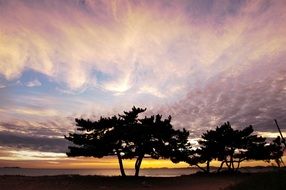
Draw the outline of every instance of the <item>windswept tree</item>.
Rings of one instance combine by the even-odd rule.
[[[219,144],[215,141],[209,139],[213,139],[213,137],[214,133],[210,132],[208,133],[204,133],[202,136],[202,140],[199,140],[198,142],[200,146],[198,148],[191,150],[189,156],[186,161],[188,164],[196,166],[204,172],[206,173],[210,173],[210,162],[218,157],[218,151],[214,151],[219,149],[218,145]],[[201,164],[206,164],[206,167],[202,167]]]
[[[285,139],[284,139],[279,136],[277,136],[273,141],[266,146],[267,150],[266,154],[266,158],[264,160],[268,162],[271,160],[274,160],[279,168],[282,165],[280,164],[284,164],[283,160],[282,159],[283,153],[285,149]]]
[[[196,165],[205,172],[208,173],[210,172],[210,161],[215,160],[221,161],[221,164],[217,171],[219,172],[225,164],[228,169],[228,171],[233,172],[237,171],[240,167],[240,163],[246,160],[265,160],[270,159],[270,148],[267,148],[266,138],[261,137],[253,134],[254,131],[251,125],[241,130],[236,130],[232,128],[229,122],[227,122],[222,125],[214,130],[207,131],[206,133],[203,133],[202,138],[199,142],[200,147],[195,150],[190,155],[186,161],[188,163],[191,165]],[[206,163],[206,169],[198,165],[202,163]]]
[[[273,141],[270,145],[271,149],[273,150],[272,152],[272,156],[276,162],[279,168],[282,162],[283,166],[284,164],[282,158],[283,154],[286,149],[286,139],[284,138],[280,128],[276,119],[274,119],[274,121],[279,132],[280,136],[277,136],[277,138],[273,140]]]
[[[135,166],[135,176],[138,176],[142,160],[146,157],[157,159],[161,158],[164,159],[170,158],[179,151],[181,151],[181,147],[186,147],[188,143],[187,139],[190,134],[185,130],[176,130],[172,128],[171,121],[171,115],[166,119],[162,119],[161,115],[152,116],[143,118],[139,120],[139,125],[131,132],[132,136],[132,142],[134,142],[135,147],[134,151],[136,159]]]
[[[152,116],[139,119],[138,115],[146,110],[146,109],[137,108],[133,107],[132,110],[121,115],[105,118],[101,117],[98,121],[91,122],[90,120],[76,119],[78,133],[70,133],[68,137],[64,137],[76,145],[69,148],[68,156],[91,156],[99,158],[106,156],[117,156],[119,163],[121,175],[125,176],[122,160],[136,158],[135,165],[135,175],[138,177],[142,161],[146,157],[155,159],[164,158],[162,159],[172,158],[179,152],[183,152],[188,145],[188,141],[187,141],[189,134],[186,130],[174,130],[171,124],[171,116],[163,120],[161,115]]]
[[[138,114],[144,112],[146,109],[137,108],[133,107],[131,112],[124,112],[124,115],[115,116],[111,117],[100,117],[100,119],[96,121],[87,120],[81,119],[75,119],[76,124],[77,128],[77,132],[68,134],[70,135],[64,137],[71,142],[76,146],[69,146],[69,152],[66,153],[70,157],[74,157],[81,156],[101,158],[105,156],[116,156],[118,160],[121,174],[122,176],[126,176],[123,165],[123,159],[129,158],[133,158],[134,154],[131,148],[133,144],[130,140],[130,126],[137,125]]]

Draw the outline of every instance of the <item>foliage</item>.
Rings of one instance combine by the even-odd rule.
[[[171,159],[172,162],[177,163],[183,161],[191,165],[195,165],[208,174],[210,171],[210,164],[212,160],[219,160],[221,164],[217,171],[218,173],[225,164],[229,172],[237,172],[242,161],[249,160],[262,160],[266,161],[275,160],[278,166],[282,163],[283,149],[283,139],[278,137],[268,144],[265,138],[253,134],[254,131],[251,125],[241,130],[233,129],[229,122],[217,127],[202,134],[199,145],[196,149],[192,148],[188,140],[189,132],[184,129],[180,130],[174,129],[171,123],[171,116],[163,120],[160,114],[138,118],[140,114],[144,113],[146,109],[133,107],[131,111],[126,111],[121,115],[115,115],[111,117],[101,117],[96,121],[81,119],[75,119],[77,131],[64,137],[75,145],[69,147],[68,156],[86,156],[100,158],[107,156],[116,156],[118,160],[119,165],[122,176],[125,176],[123,161],[125,159],[136,159],[134,167],[135,169],[135,176],[139,175],[142,160],[146,157],[154,159]],[[206,167],[200,167],[205,162]]]
[[[241,162],[248,160],[261,160],[268,161],[274,159],[279,160],[283,154],[283,150],[280,143],[279,139],[275,140],[271,143],[267,145],[266,139],[262,137],[253,134],[254,131],[252,126],[247,127],[241,130],[234,130],[228,121],[222,125],[214,130],[207,131],[206,133],[203,133],[202,138],[199,142],[200,147],[193,151],[194,152],[188,156],[190,157],[185,161],[191,165],[195,165],[202,169],[204,172],[209,173],[210,171],[210,162],[214,159],[221,161],[221,164],[217,171],[219,172],[225,164],[230,172],[234,172],[238,171]],[[201,163],[206,163],[207,167],[203,168],[198,165]]]
[[[97,121],[93,121],[81,119],[76,119],[77,131],[76,133],[71,133],[65,138],[73,143],[76,146],[70,146],[67,155],[70,156],[91,156],[99,158],[106,156],[117,156],[122,176],[126,176],[125,175],[122,159],[129,159],[136,158],[135,167],[135,176],[138,176],[141,164],[144,157],[150,157],[154,159],[165,158],[171,158],[176,157],[173,155],[182,152],[189,145],[187,139],[190,133],[185,130],[176,130],[172,128],[170,115],[167,119],[163,120],[161,115],[152,116],[139,119],[138,115],[146,111],[146,109],[144,109],[133,107],[132,110],[121,115],[110,117],[102,117]]]
[[[275,160],[275,163],[276,161],[278,167],[280,167],[282,163],[283,164],[284,164],[282,159],[283,153],[285,149],[285,145],[283,148],[283,140],[285,140],[279,137],[281,136],[277,136],[270,144],[266,146],[267,150],[267,155],[265,160],[269,162],[271,160]]]

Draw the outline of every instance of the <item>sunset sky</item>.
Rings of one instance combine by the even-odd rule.
[[[68,142],[62,137],[75,129],[74,122],[75,117],[91,118],[95,119],[102,115],[107,116],[131,109],[133,105],[147,108],[147,114],[161,114],[165,117],[172,114],[174,128],[187,128],[190,132],[191,141],[195,142],[203,132],[228,121],[236,128],[242,128],[252,124],[259,135],[272,138],[278,135],[273,119],[277,119],[286,137],[286,0],[280,0],[158,0],[147,1],[106,0],[0,0],[0,166],[81,168],[94,167],[117,167],[117,162],[113,158],[101,159],[66,158]],[[168,161],[143,161],[143,167],[181,167],[188,166],[183,164],[175,165]]]

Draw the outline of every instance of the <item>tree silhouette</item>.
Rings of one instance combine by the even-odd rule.
[[[282,158],[285,147],[285,145],[283,148],[284,142],[285,144],[285,139],[283,139],[279,136],[277,136],[270,144],[266,146],[268,151],[267,150],[267,155],[265,160],[269,162],[270,160],[274,160],[276,163],[279,168],[282,164],[284,164]]]
[[[155,159],[164,158],[162,159],[170,158],[179,151],[181,151],[181,147],[185,146],[188,142],[187,140],[189,133],[185,130],[174,130],[170,122],[171,122],[171,116],[163,120],[161,115],[152,116],[143,118],[139,120],[139,124],[132,134],[132,140],[134,143],[135,147],[134,151],[136,156],[135,169],[135,176],[138,176],[140,168],[142,161],[145,156]]]
[[[191,147],[190,143],[188,142],[189,132],[184,129],[180,130],[174,129],[171,123],[171,115],[166,119],[162,119],[162,115],[154,115],[147,117],[139,118],[139,115],[147,110],[145,109],[133,107],[131,111],[126,111],[121,115],[115,115],[111,117],[101,117],[96,121],[75,118],[77,128],[77,132],[68,134],[70,135],[64,137],[75,145],[69,147],[68,156],[85,156],[101,158],[105,156],[116,156],[119,164],[121,175],[126,177],[123,164],[123,159],[136,159],[134,167],[135,169],[135,176],[139,176],[140,167],[144,158],[160,159],[158,158],[166,159],[170,158],[172,162],[176,163],[183,161],[191,165],[195,165],[208,174],[210,171],[210,164],[212,160],[222,161],[217,171],[218,173],[225,164],[229,172],[237,172],[242,161],[249,160],[262,160],[266,161],[275,160],[279,167],[282,162],[283,150],[283,144],[286,140],[278,137],[268,144],[265,138],[253,134],[254,131],[251,125],[241,130],[234,130],[228,121],[221,126],[217,126],[215,130],[210,130],[202,134],[201,139],[198,141],[199,147],[195,149]],[[199,166],[206,162],[206,167]]]
[[[139,119],[138,115],[147,110],[145,109],[133,107],[132,110],[121,115],[106,118],[102,117],[97,121],[93,121],[81,119],[76,119],[77,130],[80,132],[74,133],[70,133],[69,136],[65,136],[66,139],[74,143],[77,146],[70,146],[67,155],[70,156],[91,156],[99,158],[106,156],[117,156],[122,177],[126,175],[125,174],[122,160],[136,158],[135,166],[135,176],[139,175],[141,164],[144,157],[150,157],[154,159],[165,158],[173,158],[175,154],[184,150],[187,149],[189,133],[185,129],[181,130],[174,130],[171,124],[171,116],[163,120],[161,115],[152,116]]]
[[[274,142],[268,145],[265,138],[258,136],[253,134],[254,131],[251,125],[241,130],[234,130],[228,121],[222,125],[214,130],[207,131],[206,133],[203,133],[202,138],[199,142],[200,147],[199,147],[191,153],[186,161],[188,163],[191,165],[196,165],[205,172],[208,173],[210,172],[210,162],[214,159],[221,161],[221,164],[217,171],[218,172],[221,170],[224,164],[227,166],[229,172],[233,172],[238,171],[241,163],[246,160],[266,160],[281,158],[281,146]],[[206,169],[198,165],[202,163],[206,163]]]
[[[280,136],[280,143],[284,144],[284,150],[286,147],[286,142],[285,138],[284,138],[280,128],[276,119],[274,119],[274,121],[279,132]]]
[[[122,125],[122,119],[116,116],[111,117],[106,118],[102,117],[97,121],[93,121],[81,119],[75,119],[76,124],[78,133],[70,133],[69,136],[65,136],[66,139],[74,143],[77,146],[69,146],[69,152],[67,152],[68,157],[83,156],[87,156],[101,158],[105,156],[117,156],[120,168],[121,174],[123,176],[125,176],[122,160],[125,155],[126,149],[124,139],[125,134],[124,133],[124,125]]]
[[[217,152],[213,150],[218,150],[218,147],[216,142],[214,141],[201,140],[198,141],[199,145],[201,146],[196,149],[195,149],[190,152],[190,156],[188,157],[187,162],[188,164],[197,166],[199,168],[206,173],[210,173],[210,162],[214,159],[218,157]],[[207,134],[203,134],[202,138],[208,139],[209,138]],[[205,168],[200,166],[199,164],[204,164],[202,163],[206,163],[206,167]]]

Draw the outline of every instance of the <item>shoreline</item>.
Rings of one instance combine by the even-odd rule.
[[[49,176],[70,175],[93,176],[100,176],[113,177],[120,176],[120,171],[117,169],[87,169],[86,168],[82,169],[65,169],[57,168],[59,169],[47,168],[20,168],[12,167],[10,168],[0,168],[0,176],[6,175],[25,176]],[[197,168],[150,168],[146,169],[144,168],[140,170],[140,176],[153,177],[175,177],[193,175],[197,173],[201,173],[201,171]],[[279,168],[275,167],[248,167],[246,168],[241,168],[239,173],[258,173],[269,172],[286,171],[286,167]],[[134,169],[126,169],[125,171],[128,176],[132,176],[134,173]],[[212,168],[212,172],[216,172],[216,168]],[[226,171],[222,170],[221,172],[223,173]]]

